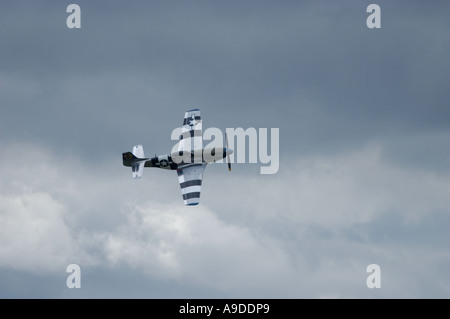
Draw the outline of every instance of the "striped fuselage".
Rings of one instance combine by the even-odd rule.
[[[192,164],[200,164],[205,163],[207,164],[225,158],[227,155],[227,148],[213,148],[211,149],[204,149],[196,153],[185,152],[175,153],[157,156],[149,159],[145,162],[145,167],[155,167],[163,169],[174,170],[187,165]]]

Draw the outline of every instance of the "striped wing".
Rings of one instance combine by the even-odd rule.
[[[183,166],[177,169],[179,183],[181,188],[181,191],[185,206],[186,205],[196,205],[199,203],[200,197],[203,172],[206,166],[206,162],[202,164],[192,164]]]
[[[180,137],[179,147],[178,151],[184,153],[184,155],[191,154],[192,157],[190,161],[184,161],[190,163],[202,163],[201,157],[203,145],[202,136],[202,122],[200,113],[200,109],[194,109],[186,112],[184,117],[182,129]],[[195,156],[195,162],[194,159],[194,154]]]

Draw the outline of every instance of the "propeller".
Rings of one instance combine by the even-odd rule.
[[[228,170],[231,171],[231,166],[230,157],[229,153],[230,154],[228,150],[228,139],[227,134],[225,131],[226,142],[227,154],[227,158]]]

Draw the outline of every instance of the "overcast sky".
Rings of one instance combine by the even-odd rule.
[[[69,29],[66,24],[68,1],[3,1],[0,5],[0,298],[369,298],[450,298],[450,289],[450,51],[450,2],[446,1],[162,1],[75,1],[81,8],[81,29]],[[169,153],[175,142],[170,139],[172,130],[182,125],[185,110],[200,108],[204,128],[280,128],[280,168],[275,175],[259,175],[261,163],[234,164],[230,174],[224,164],[211,164],[205,169],[200,206],[184,207],[175,172],[146,168],[142,179],[133,181],[130,169],[122,166],[121,154],[142,143],[147,156]],[[373,2],[381,7],[381,29],[368,29],[366,7]],[[66,287],[68,264],[78,264],[81,269],[81,289]],[[377,263],[381,269],[381,288],[368,289],[366,267]]]

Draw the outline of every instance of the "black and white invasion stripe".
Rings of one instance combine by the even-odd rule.
[[[202,180],[202,174],[206,164],[191,164],[178,169],[177,168],[178,177],[182,195],[185,205],[197,205],[199,202],[201,190]]]

